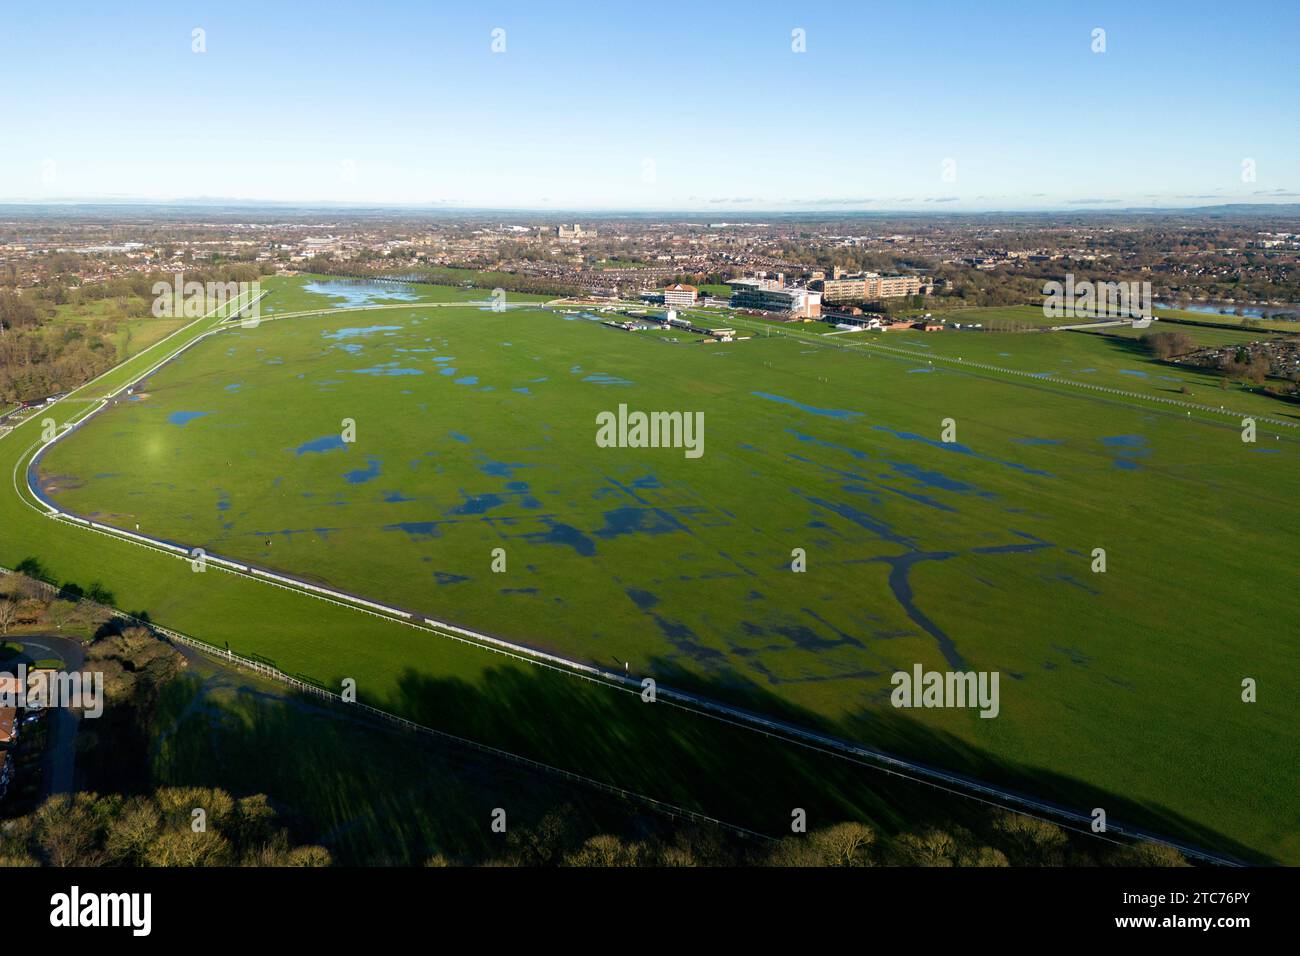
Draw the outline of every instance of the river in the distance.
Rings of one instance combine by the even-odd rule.
[[[1239,316],[1257,318],[1271,318],[1300,321],[1300,306],[1294,305],[1270,306],[1248,306],[1217,302],[1193,302],[1183,305],[1167,302],[1156,302],[1155,309],[1179,310],[1214,315]]]

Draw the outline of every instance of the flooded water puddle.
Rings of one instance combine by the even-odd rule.
[[[189,422],[199,418],[212,414],[208,412],[182,411],[177,411],[172,413],[168,417],[168,422],[173,425],[184,426]]]
[[[1115,456],[1112,461],[1114,467],[1124,470],[1136,470],[1141,467],[1140,460],[1150,456],[1151,450],[1145,436],[1138,434],[1104,436],[1100,440],[1106,448],[1111,450]]]
[[[863,413],[859,412],[839,409],[821,408],[809,405],[787,397],[763,392],[753,391],[751,395],[770,401],[786,404],[812,414],[839,419],[848,419],[861,417]]]
[[[335,434],[326,436],[303,443],[296,448],[296,454],[300,456],[309,453],[321,453],[345,448],[345,443],[340,435]]]
[[[332,305],[336,308],[351,308],[380,303],[385,301],[408,302],[418,301],[420,297],[412,288],[380,282],[328,280],[307,282],[303,287],[304,291],[340,301]]]
[[[331,333],[322,333],[322,337],[329,340],[341,341],[364,336],[379,332],[395,332],[403,330],[401,326],[381,325],[375,325],[364,327],[350,327],[339,329]]]

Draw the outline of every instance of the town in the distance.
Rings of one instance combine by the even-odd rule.
[[[1178,323],[1237,327],[1256,334],[1228,345],[1177,339],[1184,361],[1220,369],[1277,395],[1296,394],[1300,354],[1285,333],[1300,319],[1299,233],[1286,207],[1075,214],[986,214],[977,216],[777,215],[764,222],[732,222],[647,214],[572,222],[539,221],[535,215],[357,210],[328,214],[276,208],[131,210],[127,225],[113,206],[101,206],[51,219],[16,206],[0,211],[0,324],[18,334],[0,342],[8,360],[0,368],[0,400],[14,408],[44,401],[109,358],[97,343],[120,333],[119,324],[148,316],[146,288],[160,277],[237,270],[241,275],[306,274],[405,276],[536,293],[601,307],[629,329],[662,322],[691,331],[707,342],[747,337],[724,323],[693,324],[685,314],[697,307],[786,322],[820,322],[840,331],[1025,331],[1092,325],[1099,332],[1144,316],[1178,320],[1152,329],[1179,331]],[[1068,273],[1113,285],[1141,279],[1154,301],[1102,301],[1097,315],[1055,320],[1038,314],[1044,286]],[[73,339],[37,341],[32,335],[76,300],[95,302],[94,315]],[[1164,358],[1169,342],[1155,339]]]

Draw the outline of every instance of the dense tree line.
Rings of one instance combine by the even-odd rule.
[[[1141,336],[1141,342],[1156,359],[1163,360],[1190,352],[1195,348],[1195,344],[1191,336],[1185,332],[1169,331],[1162,331]]]
[[[1238,348],[1220,357],[1219,368],[1230,378],[1240,380],[1256,386],[1262,385],[1268,376],[1270,365],[1268,357],[1260,352],[1255,352],[1243,347]]]
[[[172,279],[161,273],[144,273],[78,286],[73,278],[58,274],[47,276],[41,284],[21,291],[0,289],[0,403],[34,402],[73,388],[106,371],[123,358],[117,343],[122,323],[150,316],[155,282]],[[223,268],[185,271],[185,281],[252,282],[262,276],[262,267],[250,264],[232,264]],[[76,313],[80,309],[95,310],[96,317],[90,321],[60,316],[60,311]]]
[[[237,798],[218,788],[162,788],[151,794],[131,796],[88,793],[55,795],[29,815],[6,821],[0,827],[0,866],[329,866],[332,857],[322,846],[296,846],[263,794]]]
[[[438,853],[426,860],[426,866],[442,867],[462,865],[615,867],[650,866],[907,867],[1105,866],[1187,866],[1179,852],[1158,844],[1124,844],[1080,838],[1047,821],[1003,810],[992,811],[972,829],[958,824],[922,826],[892,835],[883,835],[864,823],[843,822],[765,843],[737,840],[712,829],[681,826],[666,834],[631,839],[607,833],[585,835],[578,831],[569,807],[549,811],[536,825],[510,830],[502,855],[480,860],[452,858]]]
[[[37,401],[86,382],[110,368],[119,360],[109,330],[96,327],[86,328],[68,325],[56,330],[24,329],[0,333],[0,404]]]
[[[1239,381],[1255,387],[1264,385],[1269,376],[1271,365],[1268,353],[1252,345],[1218,350],[1217,357],[1207,361],[1202,353],[1198,353],[1196,364],[1217,369],[1223,376],[1220,383],[1226,388],[1228,381]],[[1166,360],[1197,351],[1196,343],[1188,333],[1164,331],[1145,335],[1140,340],[1156,359]],[[1300,380],[1300,373],[1293,373],[1290,382],[1285,385],[1277,385],[1267,391],[1271,394],[1284,398],[1294,394],[1296,382]]]

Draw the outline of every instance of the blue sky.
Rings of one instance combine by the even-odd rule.
[[[7,4],[0,30],[0,200],[203,197],[551,209],[1006,209],[1300,201],[1300,3],[1070,2],[619,3],[153,3]],[[206,53],[192,53],[193,29],[205,30]],[[1105,29],[1105,53],[1092,53],[1094,28]],[[493,29],[505,30],[505,52],[491,52]],[[806,53],[791,50],[795,29],[806,31]],[[1253,160],[1254,181],[1242,181],[1245,160]]]

